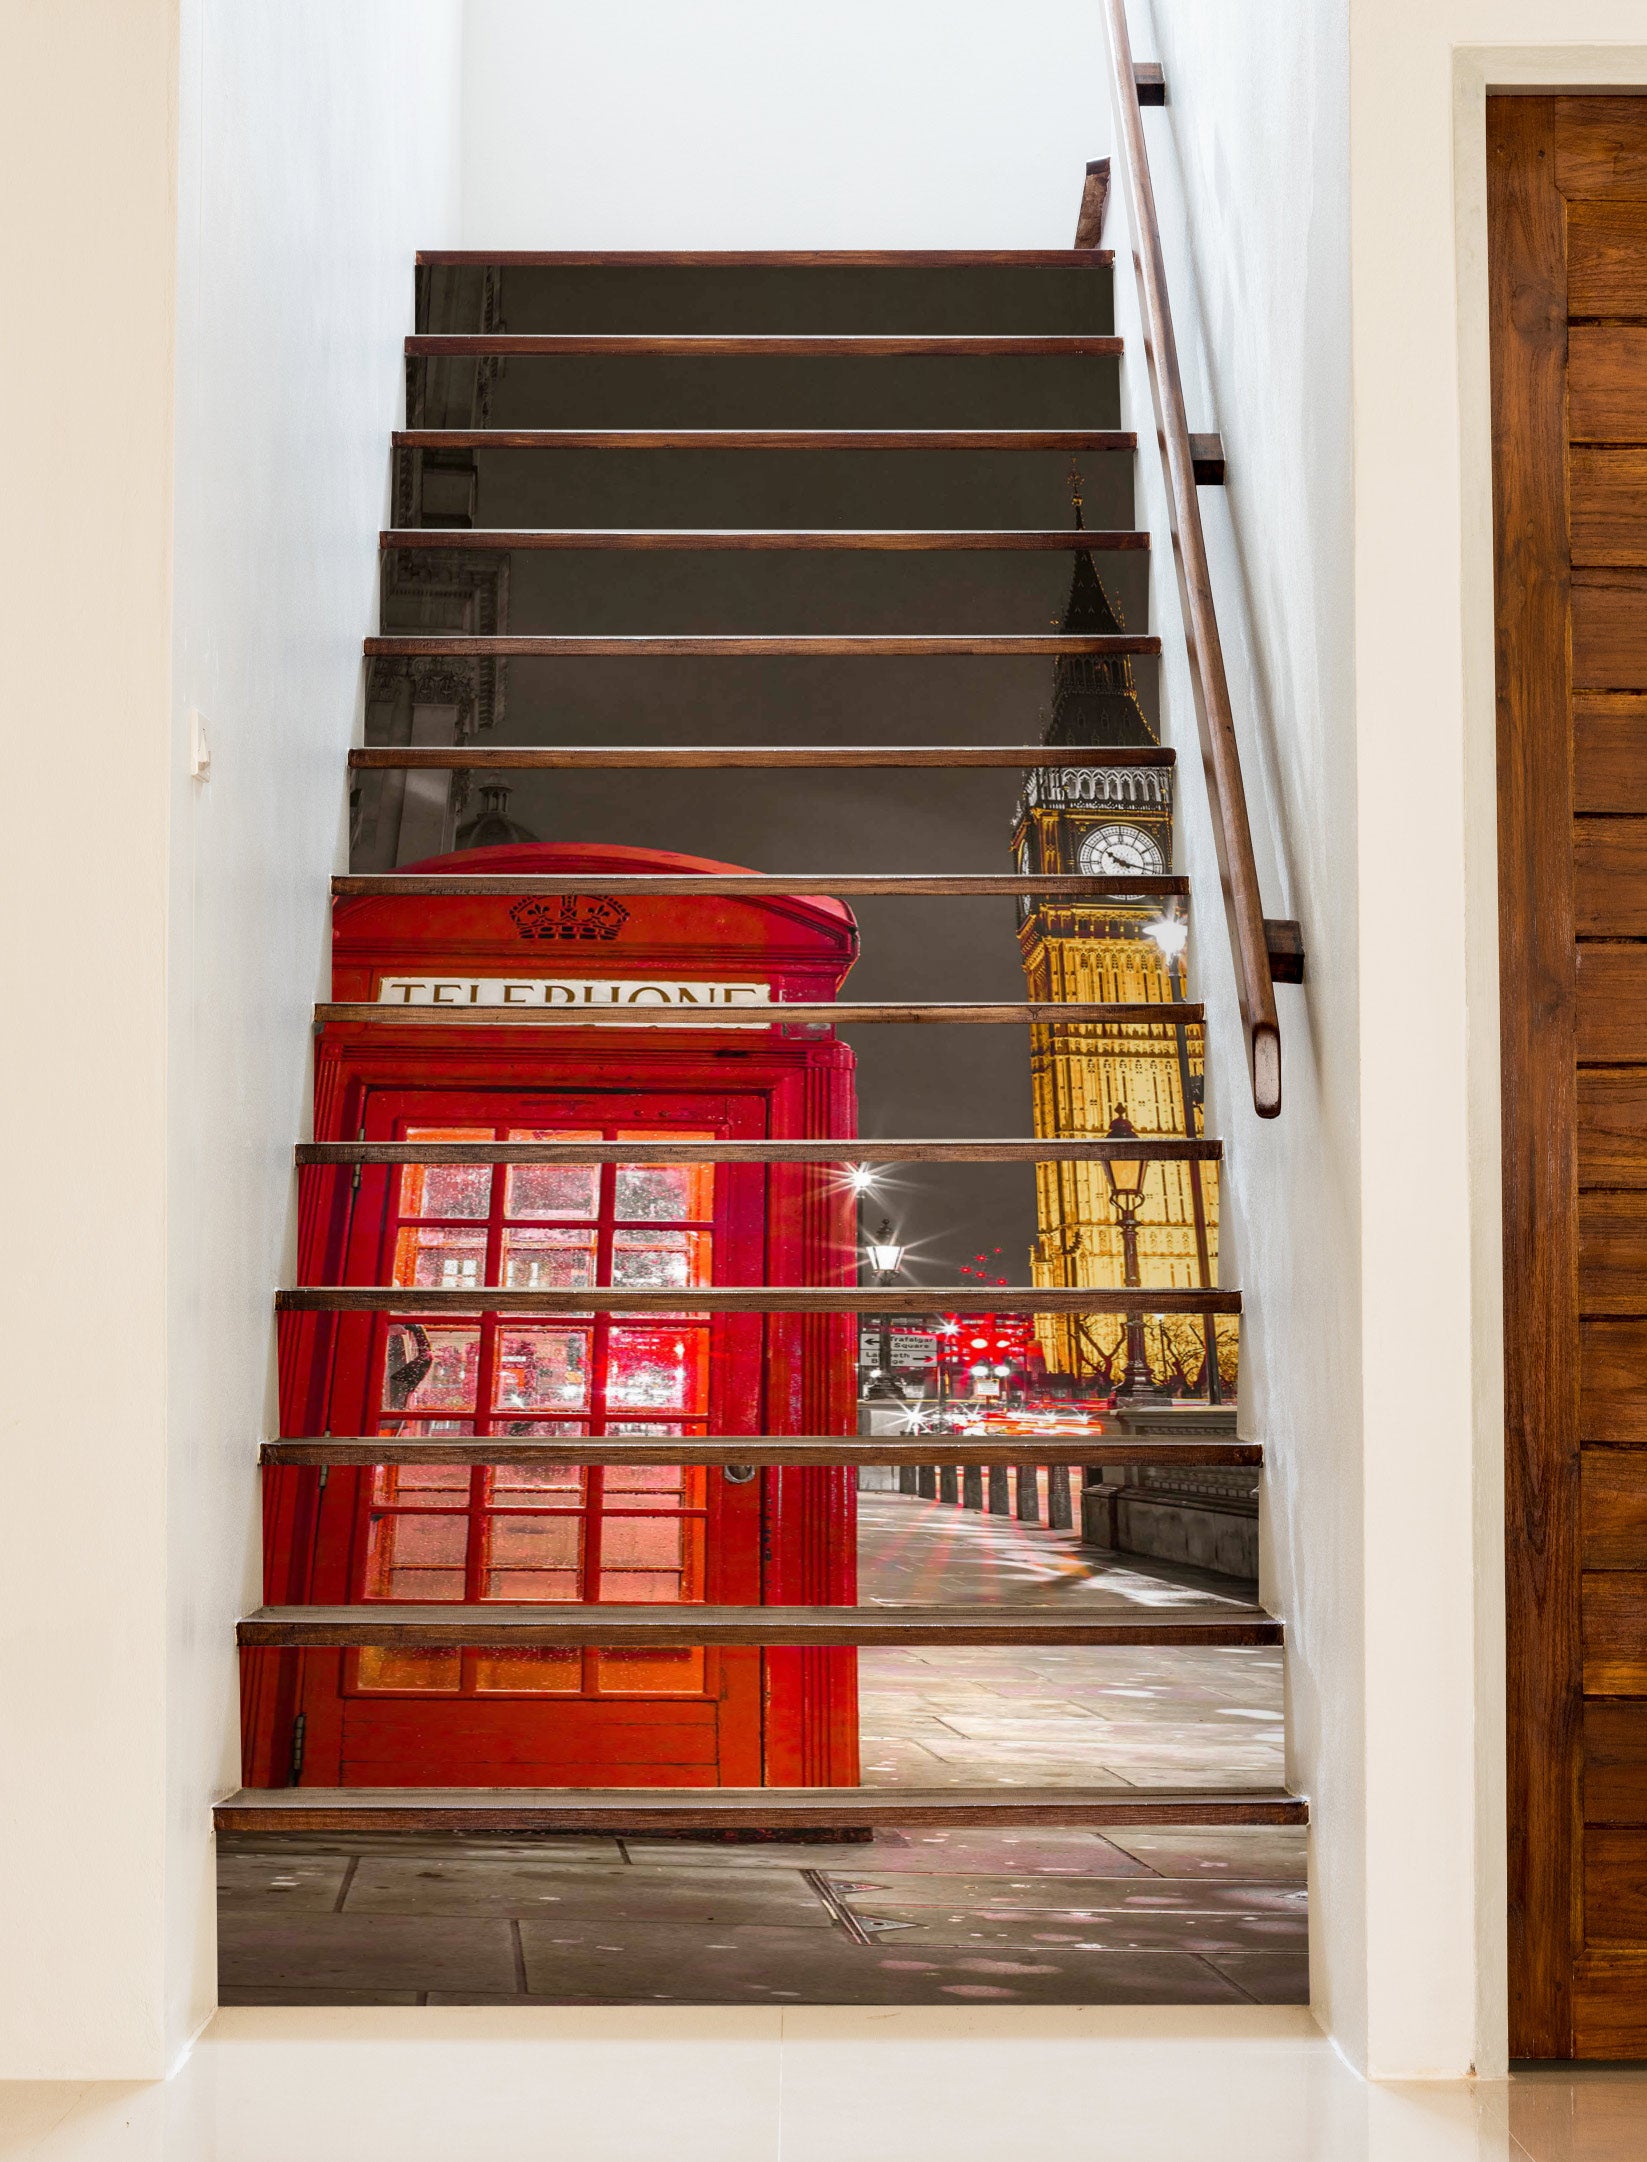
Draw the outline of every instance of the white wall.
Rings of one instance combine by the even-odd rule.
[[[1374,2077],[1452,2077],[1504,2068],[1503,1555],[1494,737],[1483,134],[1486,84],[1647,83],[1640,0],[1510,0],[1154,0],[1156,45],[1132,0],[1138,48],[1164,59],[1173,105],[1151,119],[1177,302],[1191,323],[1192,426],[1221,426],[1232,465],[1226,498],[1204,495],[1270,912],[1303,918],[1311,978],[1307,996],[1281,992],[1288,1105],[1269,1129],[1245,1114],[1223,954],[1207,944],[1219,1115],[1227,1137],[1232,1254],[1249,1300],[1244,1418],[1267,1445],[1268,1594],[1289,1622],[1289,1738],[1295,1778],[1313,1800],[1312,1952],[1318,2016]],[[1191,870],[1208,890],[1209,842],[1193,812],[1185,823]],[[1164,684],[1189,739],[1187,684],[1170,661]],[[1147,384],[1134,372],[1135,417],[1147,427]]]
[[[815,8],[752,0],[466,0],[463,244],[473,247],[1063,246],[1072,238],[1082,169],[1104,124],[1098,8],[1085,0],[841,0]]]
[[[362,634],[377,627],[377,530],[387,517],[390,433],[404,404],[401,338],[412,325],[414,251],[457,237],[461,0],[285,0],[273,9],[231,0],[185,0],[181,105],[170,947],[171,1446],[172,1660],[170,2032],[197,2026],[215,2003],[214,1892],[203,1792],[238,1785],[237,1686],[231,1624],[260,1593],[260,1521],[252,1444],[275,1427],[271,1291],[291,1278],[292,1142],[308,1129],[310,1007],[327,982],[329,913],[324,876],[345,860],[346,748],[359,734]],[[191,708],[205,716],[212,770],[204,783],[187,774]]]
[[[272,1412],[272,1291],[289,1264],[292,1144],[305,1123],[308,1039],[367,631],[416,247],[455,238],[458,0],[288,0],[276,10],[217,0],[54,0],[6,13],[6,200],[30,209],[4,221],[7,315],[0,350],[14,439],[6,576],[13,702],[4,956],[14,1039],[0,1147],[13,1230],[5,1243],[8,1363],[0,1728],[7,1764],[0,1858],[0,2077],[135,2079],[159,2074],[214,2001],[209,1803],[236,1779],[233,1619],[256,1586],[255,1444]],[[213,774],[189,779],[189,708],[207,716]]]
[[[1361,932],[1367,1341],[1401,1343],[1408,1385],[1367,1399],[1368,1553],[1410,1539],[1407,1567],[1369,1570],[1369,1881],[1377,1890],[1369,1936],[1369,1990],[1382,2009],[1368,2041],[1372,2068],[1456,2065],[1469,2036],[1484,2070],[1504,2062],[1503,1542],[1502,1395],[1495,738],[1485,239],[1484,91],[1490,85],[1647,84],[1647,17],[1633,0],[1355,0],[1350,118],[1356,455],[1357,730],[1362,812]],[[1413,1953],[1432,1945],[1439,1966],[1423,1971]]]
[[[0,1582],[0,1934],[0,2070],[60,2077],[99,2062],[98,2035],[114,2038],[102,2066],[155,2069],[160,2045],[160,1916],[165,1846],[166,993],[169,614],[176,27],[171,0],[64,1],[5,12],[0,59],[7,118],[0,135],[0,281],[9,298],[0,330],[0,395],[13,421],[0,575],[7,664],[7,836],[0,854],[0,991],[7,1016],[0,1265],[6,1351]]]
[[[1199,491],[1267,915],[1303,921],[1308,986],[1279,989],[1285,1107],[1273,1123],[1255,1118],[1248,1085],[1171,559],[1124,211],[1115,214],[1117,325],[1129,343],[1123,387],[1140,440],[1141,512],[1158,536],[1152,621],[1168,638],[1161,683],[1167,729],[1185,764],[1180,860],[1195,881],[1197,994],[1208,998],[1209,1124],[1226,1137],[1224,1271],[1244,1289],[1242,1428],[1266,1446],[1264,1596],[1287,1620],[1289,1776],[1312,1799],[1311,1961],[1317,2015],[1354,2055],[1363,2053],[1366,1892],[1361,1795],[1366,1768],[1363,1724],[1357,950],[1348,310],[1347,9],[1321,0],[1158,0],[1131,5],[1135,55],[1163,60],[1170,105],[1144,116],[1193,429],[1221,428],[1230,465],[1227,488]]]

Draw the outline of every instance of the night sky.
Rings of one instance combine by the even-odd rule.
[[[485,742],[772,744],[1037,741],[1053,689],[1050,660],[667,659],[509,662],[505,719]],[[1067,453],[485,452],[479,458],[478,526],[1068,526],[1073,518]],[[507,813],[539,837],[682,850],[766,871],[1008,871],[1016,772],[752,773],[513,775]],[[1071,570],[1068,554],[581,554],[514,552],[507,628],[516,631],[1052,630],[1062,612]],[[511,361],[494,391],[490,426],[1116,426],[1117,387],[1111,360]],[[1037,289],[1008,301],[966,272],[876,288],[874,273],[809,275],[810,320],[801,318],[798,279],[662,274],[644,280],[505,272],[504,315],[508,329],[1102,328],[1108,281],[1076,272],[1018,272]],[[872,1137],[1031,1133],[1025,1030],[879,1027],[842,1031],[859,1056],[860,1130]],[[863,949],[844,996],[1018,1000],[1024,992],[1011,901],[890,899],[858,904]],[[1002,1248],[999,1274],[1023,1282],[1035,1223],[1029,1166],[904,1167],[888,1178],[886,1210],[909,1247],[910,1279],[950,1282],[979,1249]],[[1078,462],[1088,528],[1131,523],[1131,457],[1085,453]],[[1101,552],[1095,562],[1128,629],[1145,629],[1145,558]],[[1142,704],[1154,718],[1153,663],[1134,663]]]

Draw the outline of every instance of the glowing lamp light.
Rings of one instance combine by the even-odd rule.
[[[871,1266],[877,1273],[888,1276],[896,1274],[901,1267],[905,1250],[901,1244],[889,1241],[876,1241],[868,1244],[866,1250]]]
[[[863,1164],[853,1164],[848,1167],[848,1182],[853,1192],[860,1195],[871,1190],[876,1183],[876,1172],[870,1167]]]
[[[1186,919],[1175,915],[1164,915],[1145,925],[1146,933],[1170,962],[1182,955],[1187,945],[1189,931]]]
[[[1120,1205],[1136,1204],[1141,1196],[1148,1169],[1144,1160],[1105,1158],[1104,1169],[1112,1197]],[[1106,1132],[1106,1139],[1137,1139],[1137,1133],[1127,1116],[1123,1106],[1119,1106]]]

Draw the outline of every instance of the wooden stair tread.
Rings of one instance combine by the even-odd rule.
[[[1133,431],[1096,429],[750,428],[639,427],[619,428],[488,428],[462,429],[403,429],[392,432],[393,448],[444,450],[506,449],[625,450],[676,450],[894,451],[901,450],[1136,453],[1138,436]]]
[[[383,529],[379,537],[382,549],[459,551],[527,550],[708,552],[726,550],[775,551],[1147,551],[1151,544],[1149,532],[1131,529],[1057,528],[960,529],[956,528],[526,528],[418,527]]]
[[[577,1644],[603,1646],[998,1645],[1002,1644],[1264,1646],[1282,1642],[1283,1624],[1259,1608],[1233,1605],[1173,1608],[1086,1605],[1078,1612],[1068,1596],[1061,1605],[756,1606],[573,1604],[360,1603],[349,1605],[264,1606],[238,1623],[238,1640],[244,1647],[342,1647],[393,1643],[418,1648],[507,1645],[548,1648]]]
[[[683,333],[581,332],[518,333],[488,332],[410,334],[404,341],[408,358],[567,357],[797,357],[844,358],[969,357],[1116,357],[1124,350],[1121,337],[1090,333],[1006,334],[952,333]]]
[[[407,1002],[323,1002],[314,1009],[317,1022],[484,1026],[731,1028],[891,1024],[987,1026],[1013,1025],[1046,1026],[1201,1025],[1205,1008],[1197,1002],[1011,1002],[984,1004],[949,1002],[774,1002],[768,1005],[685,1007],[662,1004],[554,1006],[542,1005],[418,1004]]]
[[[730,1787],[601,1789],[392,1787],[241,1789],[215,1806],[218,1831],[319,1833],[436,1830],[579,1832],[673,1832],[782,1829],[1009,1825],[1224,1826],[1308,1823],[1308,1802],[1277,1787],[1022,1787]]]
[[[727,656],[734,657],[1075,657],[1157,656],[1161,650],[1160,638],[1146,634],[987,633],[790,633],[474,634],[449,632],[373,634],[363,640],[367,657],[596,658]]]
[[[400,871],[391,873],[337,874],[331,882],[334,895],[546,896],[601,895],[752,897],[780,896],[852,898],[866,896],[1040,896],[1073,899],[1122,899],[1135,896],[1164,897],[1189,894],[1190,882],[1184,875],[1135,873],[1098,875],[986,873],[922,874],[801,872],[786,874],[728,873],[704,874],[586,872],[573,875],[505,874]]]
[[[909,1162],[1115,1161],[1220,1162],[1224,1143],[1214,1139],[1111,1138],[1102,1136],[1073,1140],[1027,1138],[966,1140],[616,1141],[329,1141],[297,1144],[296,1161],[301,1165],[457,1165],[555,1163],[585,1165],[597,1163],[646,1164],[795,1163],[822,1165]]]
[[[1158,1288],[968,1286],[884,1287],[746,1286],[542,1289],[477,1286],[342,1285],[292,1287],[275,1292],[277,1312],[389,1312],[427,1314],[476,1311],[550,1315],[597,1312],[629,1314],[728,1313],[923,1314],[934,1313],[1067,1313],[1151,1316],[1166,1314],[1240,1314],[1242,1294],[1233,1290]]]
[[[377,1465],[401,1463],[552,1465],[601,1464],[727,1465],[770,1464],[866,1465],[1111,1464],[1241,1468],[1261,1466],[1262,1445],[1230,1439],[1103,1436],[1086,1433],[1029,1435],[719,1436],[569,1436],[562,1439],[454,1436],[289,1438],[261,1444],[260,1462],[285,1465]]]
[[[416,251],[417,267],[687,269],[845,268],[941,269],[975,267],[1111,268],[1114,259],[1111,250],[1069,247],[1057,249],[723,250],[519,250],[438,249]]]
[[[979,1436],[975,1433],[733,1433],[729,1436],[572,1436],[558,1442],[524,1442],[503,1436],[422,1436],[416,1440],[392,1440],[386,1436],[334,1436],[325,1440],[264,1442],[258,1456],[262,1464],[777,1464],[915,1464],[1144,1464],[1237,1470],[1263,1464],[1259,1442],[1145,1440],[1136,1436],[1091,1436],[1087,1433],[1011,1433],[1007,1436]]]
[[[634,746],[481,745],[470,743],[452,746],[361,746],[350,750],[348,764],[355,769],[573,770],[684,769],[984,768],[1033,769],[1091,766],[1173,768],[1176,753],[1161,747],[1017,746]]]

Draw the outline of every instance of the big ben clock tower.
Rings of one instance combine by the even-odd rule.
[[[1199,1028],[1164,1022],[1032,1028],[1030,1048],[1035,1134],[1044,1138],[1100,1137],[1119,1112],[1144,1137],[1199,1136],[1202,1054]],[[1020,874],[1161,874],[1173,864],[1171,767],[1083,763],[1031,771],[1016,813],[1012,855]],[[1176,906],[1153,896],[1085,901],[1034,896],[1020,903],[1019,942],[1031,1001],[1160,1002],[1185,998],[1181,931],[1164,929],[1162,914]],[[1101,1163],[1037,1165],[1037,1239],[1030,1263],[1034,1285],[1120,1287],[1124,1280],[1122,1235]],[[1215,1165],[1156,1164],[1147,1167],[1145,1199],[1137,1214],[1139,1274],[1144,1284],[1189,1287],[1215,1282],[1218,1213]],[[1130,658],[1061,656],[1056,664],[1047,745],[1154,747],[1159,743],[1137,700]],[[1124,1325],[1118,1318],[1041,1316],[1036,1327],[1050,1372],[1100,1390],[1124,1367]],[[1199,1321],[1149,1321],[1144,1337],[1152,1378],[1159,1387],[1205,1386],[1207,1348]],[[1062,628],[1071,633],[1118,634],[1125,628],[1088,550],[1076,551]],[[1226,1393],[1234,1388],[1234,1335],[1217,1359]]]

